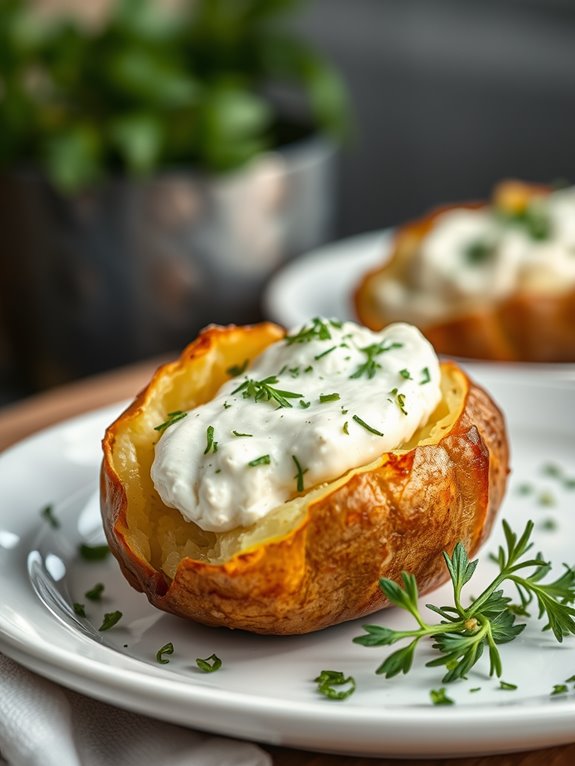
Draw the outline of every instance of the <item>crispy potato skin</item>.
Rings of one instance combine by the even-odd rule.
[[[554,295],[518,292],[499,302],[463,315],[453,316],[440,323],[418,324],[419,328],[441,354],[486,360],[516,362],[575,362],[575,289]],[[376,304],[374,297],[375,283],[386,276],[399,276],[421,240],[431,229],[437,216],[450,209],[482,207],[485,203],[473,203],[444,206],[415,221],[409,223],[398,230],[390,257],[385,264],[372,270],[362,278],[354,292],[355,311],[360,321],[372,330],[379,330],[393,321],[399,321],[397,316],[389,316]],[[511,210],[520,209],[531,196],[548,194],[551,189],[539,185],[508,181],[499,185],[494,194],[498,206]]]
[[[424,594],[448,578],[441,554],[461,540],[472,556],[488,535],[505,490],[509,455],[503,416],[489,396],[452,363],[443,363],[443,374],[459,377],[465,390],[463,404],[452,426],[437,443],[387,454],[377,469],[353,475],[348,481],[309,504],[303,521],[285,537],[270,540],[219,565],[186,558],[179,563],[174,580],[155,570],[143,556],[129,546],[127,538],[127,510],[130,499],[114,462],[114,443],[118,430],[125,427],[126,418],[139,416],[159,378],[173,373],[173,366],[161,369],[149,386],[106,432],[101,480],[101,502],[103,521],[109,544],[129,582],[160,609],[206,624],[272,634],[297,634],[313,631],[378,610],[388,605],[377,583],[382,576],[397,580],[404,569],[414,574]],[[179,364],[189,364],[194,355],[208,352],[210,345],[218,343],[218,335],[207,331],[184,352]]]

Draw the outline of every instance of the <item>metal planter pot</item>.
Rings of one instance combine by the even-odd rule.
[[[260,320],[260,292],[271,274],[292,257],[331,238],[333,221],[335,153],[333,146],[322,138],[312,138],[260,156],[242,171],[215,178],[184,170],[163,173],[141,181],[116,180],[74,197],[62,197],[37,175],[20,173],[0,179],[0,324],[4,329],[11,362],[25,386],[38,389],[152,355],[178,350],[209,322],[240,323]]]

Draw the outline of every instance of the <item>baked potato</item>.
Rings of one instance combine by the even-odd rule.
[[[270,322],[251,326],[208,327],[176,360],[161,367],[131,405],[105,431],[101,477],[101,508],[104,528],[111,549],[129,583],[158,608],[211,626],[224,626],[265,634],[302,634],[377,611],[388,604],[377,584],[381,576],[398,580],[403,569],[415,574],[422,592],[431,591],[447,578],[441,553],[461,540],[472,556],[488,535],[504,494],[508,471],[508,447],[504,418],[492,399],[453,362],[441,363],[441,400],[430,419],[405,445],[333,480],[297,493],[255,524],[221,533],[205,531],[162,502],[149,476],[159,427],[169,413],[189,410],[210,400],[230,375],[229,369],[255,356],[286,335],[284,330]]]
[[[489,211],[516,234],[518,228],[531,231],[529,236],[544,257],[553,237],[546,227],[544,208],[553,193],[549,187],[512,181],[500,183],[494,193],[492,203],[471,203],[441,207],[421,218],[399,228],[395,236],[390,257],[385,263],[363,276],[354,291],[353,299],[357,318],[368,327],[377,331],[392,322],[404,321],[416,324],[440,354],[485,360],[536,362],[575,362],[575,254],[575,230],[569,220],[565,219],[566,240],[563,244],[568,271],[563,268],[551,276],[541,269],[532,266],[508,289],[498,294],[495,282],[486,283],[482,292],[475,295],[457,295],[445,290],[437,295],[438,306],[431,313],[424,307],[435,287],[423,278],[418,258],[426,241],[447,213],[465,210]],[[571,220],[575,221],[575,197],[572,190],[566,190],[572,196]],[[402,297],[390,300],[393,291]]]

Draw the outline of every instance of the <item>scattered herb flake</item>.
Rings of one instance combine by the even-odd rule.
[[[517,488],[517,494],[522,495],[528,495],[533,493],[534,489],[532,485],[528,483],[521,483]]]
[[[314,358],[316,361],[326,356],[332,352],[338,347],[334,345],[328,349],[314,356]]]
[[[506,690],[511,691],[517,690],[518,686],[512,683],[506,682],[502,680],[501,679],[499,688],[502,690]]]
[[[430,382],[431,381],[431,377],[430,372],[428,367],[424,367],[421,371],[422,378],[419,382],[419,385],[424,385]]]
[[[397,388],[393,388],[390,393],[394,398],[395,402],[400,410],[404,415],[409,415],[405,407],[405,394],[399,393]]]
[[[329,394],[320,394],[319,398],[319,402],[322,403],[326,403],[340,400],[340,394],[336,392]]]
[[[287,399],[302,398],[303,394],[278,389],[274,387],[278,382],[277,376],[270,376],[260,381],[256,381],[252,379],[248,379],[235,389],[232,394],[242,392],[243,398],[248,399],[253,398],[255,402],[264,401],[273,401],[277,403],[280,408],[290,408],[293,406]]]
[[[303,478],[305,473],[307,473],[308,469],[303,469],[298,459],[295,455],[292,455],[292,459],[296,467],[296,474],[294,477],[296,480],[296,487],[298,492],[302,492],[304,489],[304,482]]]
[[[564,479],[563,484],[564,488],[568,490],[571,490],[575,489],[575,478],[568,478]]]
[[[48,523],[53,529],[57,529],[60,527],[60,523],[59,519],[55,516],[54,512],[54,508],[52,504],[48,504],[42,508],[40,512],[41,517],[48,522]]]
[[[430,690],[430,697],[433,705],[451,705],[455,704],[454,700],[447,696],[445,687],[442,687],[436,690],[434,689]]]
[[[565,683],[570,683],[574,682],[575,684],[575,675],[573,675],[571,676],[565,680]]]
[[[214,435],[215,431],[214,427],[211,425],[207,427],[206,432],[207,445],[204,451],[204,455],[208,454],[211,452],[216,453],[218,448],[218,442],[214,440]]]
[[[203,659],[198,657],[196,660],[197,667],[202,671],[207,673],[211,673],[216,671],[220,669],[222,665],[222,661],[216,654],[212,654],[207,658]]]
[[[405,369],[400,370],[399,373],[401,377],[407,380],[413,380],[413,379],[409,371],[409,370]]]
[[[292,345],[295,343],[307,343],[313,340],[330,340],[332,337],[327,323],[320,318],[318,317],[312,319],[312,323],[311,326],[304,326],[297,334],[286,336],[285,340],[287,345]]]
[[[249,359],[245,359],[240,365],[234,365],[230,367],[226,370],[227,374],[231,377],[237,377],[243,374],[247,368],[249,363]]]
[[[99,631],[104,631],[108,630],[116,625],[122,617],[123,613],[118,610],[109,613],[105,613],[104,618],[102,624],[99,629]]]
[[[551,518],[547,518],[539,525],[542,530],[551,532],[557,530],[558,526],[557,522]]]
[[[550,695],[553,696],[564,694],[568,692],[569,690],[566,684],[555,684],[552,691],[551,691]]]
[[[541,471],[543,475],[553,478],[561,479],[563,474],[561,468],[557,464],[551,463],[547,463],[542,466]]]
[[[239,437],[253,437],[253,434],[248,433],[244,433],[233,430],[232,433],[234,436]]]
[[[174,652],[174,647],[172,642],[168,642],[163,646],[156,652],[156,660],[161,664],[168,664],[169,662],[165,655],[172,655]]]
[[[187,412],[176,410],[178,411],[168,412],[166,421],[165,421],[159,425],[154,427],[154,431],[155,430],[162,433],[168,428],[178,421],[186,417],[188,413]]]
[[[248,466],[253,467],[264,465],[269,465],[271,462],[271,458],[269,454],[265,454],[249,462],[248,461]]]
[[[383,437],[384,435],[383,433],[374,428],[368,424],[357,415],[353,415],[352,419],[368,431],[378,436]]]
[[[85,597],[92,601],[100,601],[105,588],[104,584],[98,583],[89,590],[84,593]]]
[[[547,491],[542,491],[537,498],[537,502],[540,506],[545,507],[551,507],[556,505],[556,501],[555,497],[551,492]]]
[[[368,379],[372,379],[376,374],[378,369],[381,369],[381,364],[375,358],[391,350],[404,347],[402,343],[394,342],[386,346],[384,341],[370,345],[359,349],[366,355],[366,361],[358,367],[350,377],[350,379],[358,379],[365,375]]]
[[[302,399],[299,401],[299,405],[302,409],[306,409],[309,408],[309,407],[311,403],[312,402],[308,401],[307,402]]]
[[[75,602],[73,604],[73,609],[75,614],[80,617],[85,618],[86,618],[86,615],[85,606],[83,603]]]
[[[471,693],[475,693],[480,691],[481,689],[481,687],[472,687],[474,688],[470,688],[469,691]]]
[[[110,553],[109,547],[107,544],[97,545],[90,545],[82,543],[78,547],[79,556],[87,561],[101,561],[107,558]]]
[[[347,421],[345,421],[343,425],[342,430],[344,434],[349,435],[349,422]]]
[[[331,700],[341,701],[347,698],[353,694],[356,688],[356,684],[355,679],[351,676],[346,676],[342,671],[322,670],[319,676],[314,679],[319,693]],[[335,688],[341,686],[347,686],[347,688],[339,690]]]

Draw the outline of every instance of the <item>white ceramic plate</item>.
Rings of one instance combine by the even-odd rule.
[[[343,320],[357,320],[353,304],[353,292],[361,277],[369,270],[381,264],[388,255],[392,241],[393,229],[388,229],[355,236],[326,245],[296,259],[277,273],[267,286],[263,298],[264,311],[269,319],[289,328],[307,321],[314,316],[334,317]],[[536,372],[575,382],[575,364],[567,363],[558,364],[494,363],[460,359],[466,366],[471,364],[471,371],[479,367],[496,376],[502,371],[504,376],[517,371],[522,374]]]
[[[102,541],[97,498],[99,443],[104,428],[119,407],[94,412],[40,433],[0,455],[0,649],[30,668],[69,687],[124,707],[188,726],[275,744],[341,753],[387,756],[468,756],[549,746],[574,740],[575,692],[551,697],[552,687],[575,673],[575,638],[557,645],[535,620],[518,640],[502,647],[505,681],[519,685],[517,691],[501,691],[498,680],[489,678],[484,661],[462,682],[450,685],[448,692],[457,704],[449,707],[432,706],[429,692],[442,686],[440,670],[423,667],[432,650],[422,649],[411,674],[387,681],[373,673],[387,650],[365,648],[351,642],[366,621],[408,627],[411,619],[399,610],[390,610],[305,637],[263,637],[194,625],[155,610],[125,583],[114,560],[90,564],[77,557],[77,543]],[[511,430],[514,471],[502,514],[519,530],[528,518],[536,520],[536,544],[559,568],[564,560],[573,564],[575,531],[574,492],[541,471],[545,462],[557,463],[569,477],[575,476],[575,387],[532,377],[523,380],[482,377],[507,411]],[[357,692],[344,702],[332,702],[318,695],[313,679],[323,669],[341,670],[356,677]],[[499,524],[484,552],[470,591],[475,593],[495,571],[487,556],[502,536]],[[224,666],[214,674],[200,673],[194,660],[214,654],[222,658]],[[124,613],[119,623],[106,633],[98,630],[103,614],[118,609]],[[39,514],[45,503],[52,503],[61,526],[54,530]],[[98,581],[106,585],[102,603],[91,603],[83,594]],[[176,649],[167,665],[156,662],[156,650],[171,641]],[[424,600],[449,604],[449,593],[445,587]],[[85,602],[88,619],[75,616],[73,602]],[[516,488],[526,480],[534,487],[531,495],[521,495]],[[537,499],[546,491],[556,504],[541,506]],[[557,526],[556,531],[547,530],[549,520]]]

